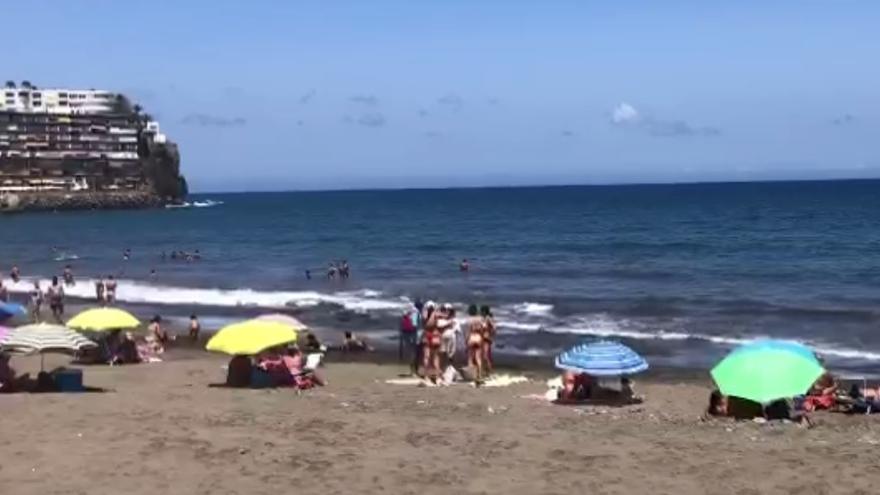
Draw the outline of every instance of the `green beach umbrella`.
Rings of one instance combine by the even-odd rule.
[[[767,346],[746,346],[734,350],[710,371],[722,394],[741,398],[764,404],[779,399],[792,397],[806,393],[815,382],[825,371],[816,359],[804,354],[783,347]]]

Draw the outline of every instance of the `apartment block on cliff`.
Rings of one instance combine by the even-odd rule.
[[[9,81],[0,90],[0,192],[135,190],[146,187],[146,177],[140,148],[151,143],[165,143],[166,139],[159,129],[159,125],[130,104],[123,95],[103,90],[55,89],[41,89],[27,82],[17,85]]]

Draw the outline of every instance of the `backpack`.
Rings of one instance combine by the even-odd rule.
[[[407,333],[415,332],[417,330],[417,326],[415,322],[416,316],[411,312],[407,312],[401,317],[400,326],[400,331]]]

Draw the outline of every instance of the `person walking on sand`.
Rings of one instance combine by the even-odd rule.
[[[43,293],[40,287],[39,281],[35,280],[34,283],[33,288],[29,293],[30,304],[31,318],[34,323],[39,323],[41,319],[41,310],[43,302]]]
[[[46,299],[48,299],[51,311],[54,318],[58,323],[63,323],[62,319],[64,311],[64,290],[62,285],[60,284],[57,276],[53,276],[52,279],[51,284],[47,290],[46,295]]]

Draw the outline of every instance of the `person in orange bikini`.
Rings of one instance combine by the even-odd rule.
[[[468,325],[467,345],[468,353],[468,364],[474,371],[474,382],[481,383],[483,376],[483,352],[482,348],[483,342],[483,320],[480,316],[476,305],[470,305],[468,309],[469,320]]]

